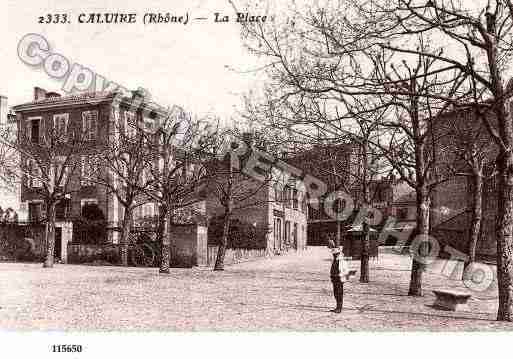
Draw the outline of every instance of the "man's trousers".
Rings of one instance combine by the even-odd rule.
[[[334,279],[336,280],[332,280],[334,296],[337,304],[336,308],[338,309],[342,309],[343,305],[343,287],[344,283],[342,281],[338,280]]]

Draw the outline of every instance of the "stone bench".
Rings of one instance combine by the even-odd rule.
[[[468,310],[468,305],[467,303],[471,296],[471,294],[463,292],[452,290],[441,289],[439,290],[433,290],[433,293],[437,296],[433,307],[451,311]]]

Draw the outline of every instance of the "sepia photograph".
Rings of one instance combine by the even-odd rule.
[[[1,5],[0,99],[0,357],[55,357],[86,358],[160,356],[226,357],[299,356],[393,356],[488,355],[509,339],[513,324],[513,0],[109,0],[4,0]]]

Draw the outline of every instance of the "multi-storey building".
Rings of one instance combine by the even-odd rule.
[[[88,158],[89,154],[106,147],[109,142],[117,140],[112,136],[118,131],[133,131],[137,125],[155,121],[166,114],[163,108],[153,103],[136,101],[136,107],[132,98],[119,96],[115,93],[105,92],[72,94],[65,96],[36,87],[32,101],[15,106],[19,142],[42,143],[51,131],[58,130],[62,136],[67,136],[73,131],[81,131],[85,145],[73,160],[81,162],[73,173],[66,174],[70,176],[68,182],[73,190],[62,200],[57,203],[56,214],[56,247],[61,246],[63,253],[70,238],[72,218],[80,217],[85,206],[90,205],[97,207],[111,228],[108,239],[115,244],[118,237],[116,229],[124,211],[115,195],[105,186],[100,186],[90,181],[93,169]],[[32,163],[35,159],[25,156],[22,151],[22,164],[26,168],[20,193],[21,208],[28,220],[36,221],[44,217],[46,211],[40,189],[42,185],[40,177],[31,172],[41,171]],[[154,215],[156,210],[155,204],[149,203],[137,208],[135,218]],[[106,178],[110,177],[105,173],[93,173]],[[107,171],[100,167],[93,171]],[[141,96],[136,91],[132,96]]]

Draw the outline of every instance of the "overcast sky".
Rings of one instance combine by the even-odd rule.
[[[234,115],[236,107],[240,106],[242,93],[256,86],[256,74],[247,71],[256,68],[256,60],[243,49],[239,29],[235,22],[219,24],[213,23],[214,11],[233,16],[234,12],[227,0],[121,0],[42,0],[36,1],[0,0],[0,28],[1,32],[0,61],[0,94],[8,97],[11,106],[32,100],[34,85],[62,93],[63,82],[51,79],[41,68],[30,68],[17,57],[17,44],[28,32],[43,35],[50,43],[51,51],[64,55],[70,61],[86,66],[107,79],[131,89],[142,87],[149,90],[155,100],[165,106],[177,104],[198,115],[215,114],[227,120]],[[76,20],[80,13],[105,13],[103,12],[134,13],[139,15],[137,24],[81,24]],[[146,12],[158,12],[184,15],[187,11],[191,17],[207,17],[208,21],[192,22],[186,25],[176,24],[143,25],[141,19]],[[68,13],[72,24],[38,24],[38,17],[50,13]],[[1,207],[17,206],[16,196],[0,190]]]
[[[197,114],[214,113],[226,118],[233,114],[235,106],[240,105],[240,94],[254,86],[255,74],[235,72],[229,68],[245,71],[255,67],[255,59],[243,49],[237,24],[233,22],[225,24],[213,23],[214,11],[233,16],[233,10],[227,0],[175,0],[171,1],[151,0],[125,0],[121,1],[105,0],[42,0],[36,1],[2,0],[0,7],[0,26],[5,27],[2,32],[2,45],[0,49],[0,94],[9,97],[9,104],[13,105],[31,100],[34,85],[61,92],[62,82],[53,80],[41,69],[33,69],[21,62],[17,55],[17,45],[21,38],[28,33],[42,34],[50,43],[51,50],[66,56],[69,60],[86,66],[109,79],[131,89],[140,86],[149,90],[155,99],[164,105],[178,104]],[[93,12],[134,12],[139,14],[139,24],[79,24],[77,18],[79,14]],[[187,25],[175,24],[143,25],[141,20],[145,12],[159,12],[181,15],[187,12],[194,17],[208,17],[209,21],[191,22]],[[72,24],[38,24],[38,17],[49,13],[69,13]]]

